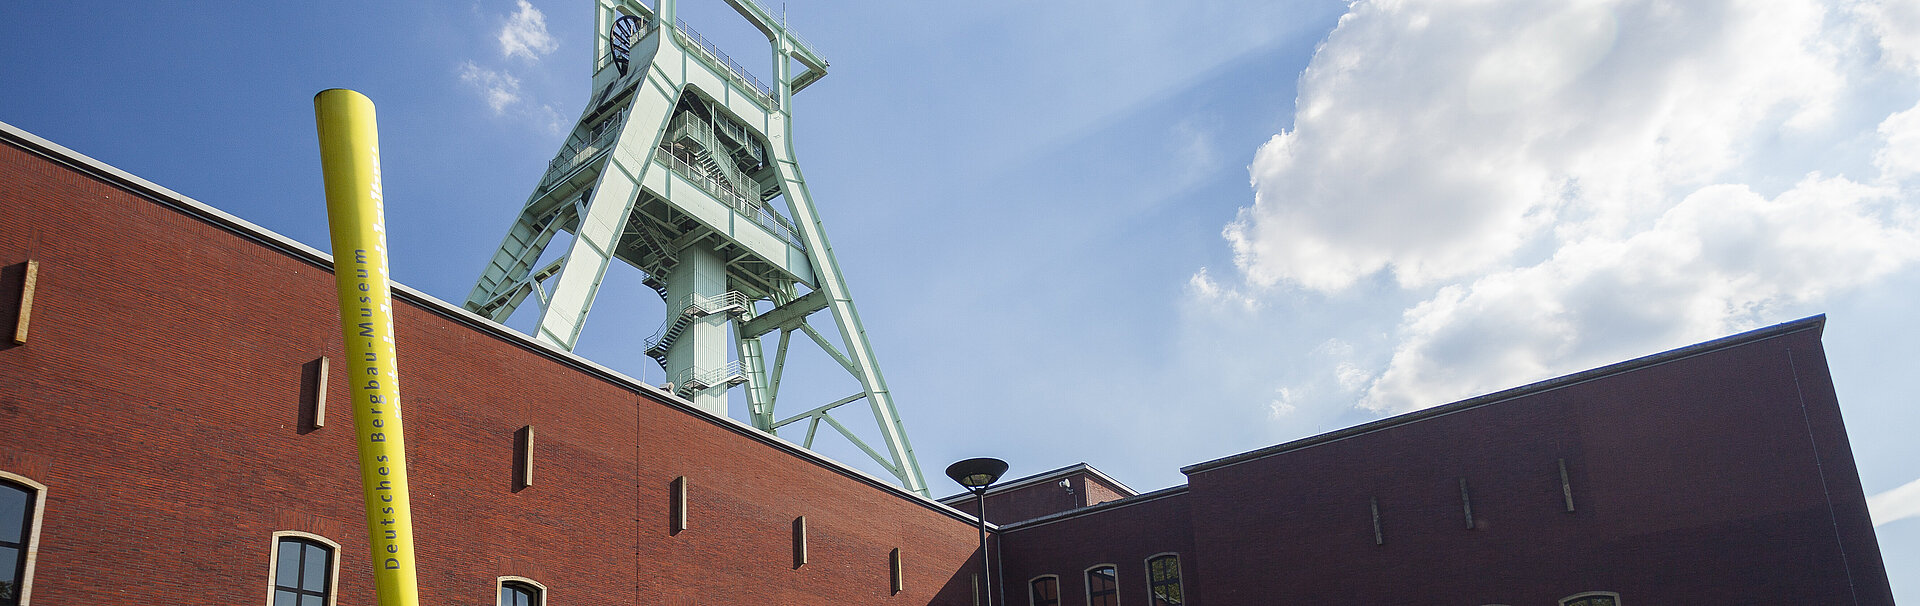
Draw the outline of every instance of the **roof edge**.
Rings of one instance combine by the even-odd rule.
[[[1341,440],[1410,423],[1567,387],[1610,376],[1676,361],[1734,347],[1810,330],[1823,335],[1826,314],[1818,314],[1808,317],[1759,328],[1654,354],[1420,410],[1234,455],[1182,467],[1180,471],[1188,476],[1309,447]]]
[[[1008,524],[999,527],[1000,532],[1011,532],[1044,525],[1077,517],[1144,503],[1187,493],[1190,486],[1183,484],[1146,493],[1075,509],[1057,512],[1036,518]]]
[[[1044,482],[1079,472],[1086,472],[1125,491],[1127,497],[1138,496],[1138,492],[1085,462],[1079,463],[1020,478],[988,489],[985,495],[993,495]],[[972,492],[964,492],[938,499],[939,502],[950,504],[973,496]]]

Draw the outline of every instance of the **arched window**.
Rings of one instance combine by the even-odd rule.
[[[1057,576],[1050,575],[1033,578],[1030,582],[1030,601],[1032,606],[1059,606],[1059,581]]]
[[[501,578],[497,606],[541,606],[544,602],[545,592],[544,587],[527,579],[515,578]]]
[[[1184,597],[1179,558],[1177,554],[1164,554],[1151,557],[1147,561],[1150,606],[1180,606],[1184,604]]]
[[[0,474],[0,606],[15,606],[26,600],[31,571],[29,565],[35,537],[43,487],[26,481],[16,481],[6,476],[12,474]]]
[[[1117,588],[1117,568],[1112,565],[1101,565],[1086,570],[1086,577],[1088,593],[1088,606],[1118,606],[1119,602]]]
[[[1619,594],[1611,592],[1587,592],[1560,599],[1561,606],[1619,606]]]
[[[274,606],[330,606],[334,603],[333,592],[336,566],[334,556],[337,546],[313,536],[282,533],[277,536],[272,576],[273,584],[272,594]]]

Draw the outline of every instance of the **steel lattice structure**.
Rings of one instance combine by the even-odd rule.
[[[540,308],[534,338],[572,350],[604,276],[615,258],[640,269],[669,307],[661,330],[647,342],[647,354],[663,366],[673,390],[709,413],[726,417],[730,389],[743,387],[750,424],[768,433],[801,420],[809,423],[802,446],[810,448],[821,423],[835,429],[897,478],[902,487],[926,496],[927,487],[814,205],[792,147],[791,96],[825,76],[828,63],[753,0],[725,0],[766,36],[773,47],[773,84],[762,83],[676,17],[676,0],[659,0],[657,12],[633,0],[595,0],[596,33],[591,100],[474,286],[464,307],[503,323],[532,294]],[[783,419],[775,415],[783,366],[795,332],[816,344],[860,383],[861,391]],[[832,415],[840,406],[865,399],[885,443],[875,450]],[[824,310],[838,327],[837,341],[808,323],[808,318]],[[550,262],[539,263],[553,239],[565,231],[573,236]],[[762,340],[778,332],[771,367]]]

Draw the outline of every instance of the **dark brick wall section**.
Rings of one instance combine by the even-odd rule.
[[[1104,563],[1116,566],[1120,604],[1148,604],[1147,558],[1169,551],[1181,555],[1184,586],[1191,604],[1206,604],[1206,597],[1200,590],[1197,564],[1200,554],[1195,551],[1187,495],[1177,491],[1172,494],[1155,493],[1136,498],[1132,504],[1116,504],[1084,514],[1014,526],[1000,534],[1005,561],[1002,570],[1009,605],[1028,605],[1027,584],[1031,578],[1051,574],[1060,576],[1061,605],[1085,605],[1088,592],[1084,570]]]
[[[0,268],[37,258],[42,267],[30,344],[0,349],[0,465],[50,486],[32,595],[36,604],[259,604],[266,596],[270,532],[294,529],[321,534],[342,544],[341,604],[368,604],[372,593],[346,376],[331,372],[328,425],[302,433],[304,367],[320,356],[341,356],[330,273],[310,263],[11,145],[0,144]],[[882,489],[420,306],[401,302],[396,318],[423,603],[491,604],[496,576],[514,571],[543,583],[566,604],[970,604],[977,539],[969,521]],[[515,492],[515,430],[537,424],[533,486]],[[691,479],[689,530],[669,533],[670,483],[681,474]],[[810,564],[797,570],[791,565],[791,520],[803,514],[809,520]],[[906,564],[904,592],[892,594],[888,555],[898,547]]]
[[[1582,591],[1615,591],[1632,604],[1891,604],[1891,594],[1842,427],[1816,330],[1811,328],[1554,389],[1189,475],[1195,543],[1204,546],[1205,604],[1364,603],[1546,604]],[[1565,512],[1557,460],[1566,459],[1577,511]],[[1369,498],[1378,498],[1386,544],[1374,544]],[[1466,529],[1459,487],[1460,478],[1468,479],[1475,528]]]

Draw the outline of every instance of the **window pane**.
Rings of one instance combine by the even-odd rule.
[[[20,580],[15,577],[20,572],[17,567],[20,563],[20,549],[8,547],[0,547],[0,581],[11,584]]]
[[[11,483],[0,482],[0,541],[12,543],[25,543],[24,529],[27,510],[33,494]]]
[[[276,590],[275,595],[274,606],[297,606],[297,594],[289,592]]]
[[[309,544],[305,546],[306,552],[304,563],[304,572],[302,576],[302,588],[311,591],[320,592],[324,591],[324,584],[328,559],[327,551],[321,547]]]
[[[299,557],[303,546],[295,541],[282,539],[279,545],[276,563],[276,586],[295,588],[299,587],[298,580],[298,575],[300,571],[300,561]]]
[[[513,602],[513,591],[511,587],[505,586],[501,586],[497,603],[500,606],[512,606]]]
[[[301,606],[325,606],[324,601],[321,597],[307,595],[309,596],[302,596],[301,601]]]

